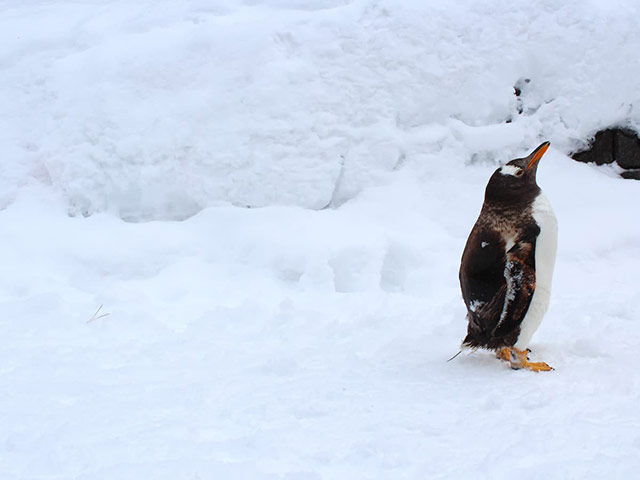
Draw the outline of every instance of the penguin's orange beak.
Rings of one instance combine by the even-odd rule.
[[[551,143],[547,141],[543,143],[532,152],[529,157],[529,161],[526,168],[528,170],[534,166],[542,157],[549,147]]]

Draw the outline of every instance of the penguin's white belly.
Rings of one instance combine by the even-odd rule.
[[[534,202],[532,210],[533,217],[540,229],[540,233],[536,240],[535,255],[535,267],[536,281],[535,290],[528,309],[522,322],[519,336],[514,347],[522,351],[527,348],[532,336],[540,324],[549,304],[553,271],[554,267],[557,247],[557,221],[553,210],[546,196],[541,192]]]

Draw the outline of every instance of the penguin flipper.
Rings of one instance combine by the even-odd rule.
[[[467,335],[463,341],[464,345],[474,348],[482,348],[495,349],[509,344],[510,340],[495,336],[495,331],[501,315],[505,301],[506,293],[506,284],[503,284],[494,294],[493,298],[487,302],[478,301],[472,304],[472,308],[469,309],[467,317],[468,323]]]
[[[476,224],[469,237],[463,255],[459,277],[463,298],[467,307],[468,331],[462,344],[474,348],[487,348],[492,349],[504,346],[502,340],[495,343],[492,334],[498,323],[504,306],[507,288],[504,274],[506,261],[505,244],[499,232],[480,224]]]
[[[503,307],[497,324],[492,333],[493,337],[504,337],[514,333],[519,334],[520,325],[526,314],[535,290],[535,252],[534,243],[528,242],[519,242],[507,252],[504,272],[506,287]]]
[[[480,277],[483,281],[484,292],[491,291],[490,298],[478,296],[483,290],[474,285],[474,272],[466,272],[461,277],[465,297],[468,307],[468,333],[463,343],[468,346],[495,349],[514,345],[518,338],[521,324],[529,307],[535,288],[535,260],[534,241],[519,241],[497,261],[490,266],[485,264],[486,271]],[[497,274],[499,281],[487,282]]]

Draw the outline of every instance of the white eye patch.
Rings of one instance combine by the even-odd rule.
[[[503,165],[505,166],[501,167],[500,172],[501,174],[506,175],[518,176],[517,174],[521,172],[520,168],[513,165]]]

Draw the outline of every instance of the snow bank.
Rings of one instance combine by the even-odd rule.
[[[0,22],[3,113],[0,138],[6,155],[0,175],[1,207],[13,201],[20,187],[37,181],[51,186],[62,196],[72,215],[109,211],[129,220],[184,219],[205,207],[225,203],[251,207],[280,204],[316,209],[340,205],[367,187],[385,184],[402,165],[432,163],[444,169],[470,161],[503,161],[546,138],[565,154],[583,143],[598,128],[623,121],[638,126],[639,77],[634,59],[640,39],[637,27],[638,7],[635,2],[473,2],[386,2],[325,0],[253,2],[163,2],[15,3],[8,6]],[[519,107],[512,89],[518,81],[525,86]]]
[[[0,261],[6,272],[0,280],[0,331],[5,342],[0,354],[0,384],[6,393],[0,399],[0,469],[8,480],[53,477],[89,480],[154,478],[303,479],[471,478],[510,479],[516,476],[548,478],[632,478],[640,466],[635,359],[640,343],[636,280],[640,255],[640,224],[631,220],[640,196],[638,185],[573,161],[551,149],[540,163],[540,182],[560,217],[560,242],[550,310],[532,342],[533,359],[547,361],[557,370],[546,375],[512,370],[484,351],[446,363],[465,334],[465,313],[457,281],[457,262],[480,205],[484,183],[493,169],[483,164],[461,168],[429,184],[407,166],[390,186],[371,188],[340,208],[312,211],[296,207],[241,208],[226,206],[207,209],[183,222],[127,223],[108,213],[77,220],[62,214],[51,190],[22,190],[15,202],[0,213]],[[99,305],[108,316],[87,323]]]

